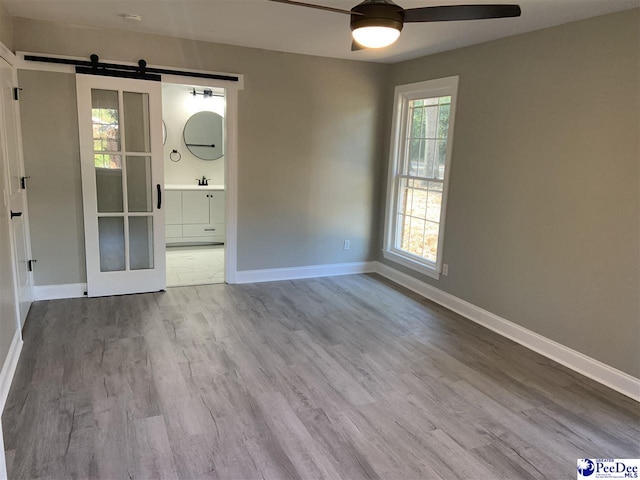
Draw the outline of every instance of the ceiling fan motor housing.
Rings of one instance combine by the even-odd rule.
[[[404,9],[401,7],[390,2],[376,2],[366,1],[350,9],[358,14],[351,15],[350,25],[352,31],[358,28],[369,27],[390,27],[402,31],[404,20]]]

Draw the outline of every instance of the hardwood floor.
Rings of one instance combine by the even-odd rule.
[[[219,285],[170,289],[165,293],[35,303],[28,319],[24,347],[3,419],[10,478],[82,478],[365,479],[437,479],[576,478],[576,458],[640,458],[640,405],[443,308],[370,274],[341,277],[235,286]]]

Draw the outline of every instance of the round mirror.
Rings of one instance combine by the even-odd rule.
[[[197,113],[190,117],[185,126],[184,131],[184,142],[190,152],[197,157],[204,160],[214,160],[223,156],[223,118],[216,113],[208,111],[203,111]]]
[[[167,144],[166,143],[167,133],[166,125],[163,119],[162,123],[163,131],[163,137],[162,135],[163,141],[163,145]]]

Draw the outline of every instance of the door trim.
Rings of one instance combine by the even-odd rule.
[[[15,254],[16,250],[15,239],[13,233],[13,228],[9,223],[10,235],[10,243],[13,254],[14,284],[14,293],[16,301],[18,330],[24,327],[29,310],[34,299],[34,274],[30,269],[27,273],[28,283],[25,297],[21,296],[18,268],[20,268],[19,261]],[[16,150],[19,158],[20,168],[19,176],[26,176],[22,136],[22,127],[20,113],[19,101],[12,96],[9,106],[5,104],[5,108],[10,108],[14,111]],[[20,187],[23,195],[22,215],[24,228],[25,256],[26,262],[33,258],[30,231],[28,200],[28,196],[24,188]],[[17,57],[4,44],[0,43],[0,61],[8,64],[12,72],[13,89],[18,88],[17,69]],[[7,169],[6,173],[9,174],[8,162],[10,161],[7,154],[9,151],[5,151],[4,159]],[[21,303],[28,303],[27,311],[22,311]],[[13,181],[9,176],[5,181],[10,182]],[[3,164],[0,168],[6,168]]]
[[[237,188],[238,182],[237,155],[238,90],[233,88],[226,88],[225,95],[225,132],[226,136],[225,143],[227,150],[225,154],[225,221],[226,225],[225,258],[225,283],[233,284],[237,283]]]
[[[18,69],[17,65],[18,61],[18,56],[15,54],[7,47],[4,44],[0,43],[0,57],[4,58],[8,63]]]
[[[14,250],[12,234],[9,231],[9,247],[12,257],[11,262],[14,272],[12,272],[14,304],[15,306],[14,315],[15,329],[10,347],[5,359],[0,359],[0,414],[3,412],[6,399],[16,368],[23,343],[22,336],[22,329],[20,325],[20,320],[18,291],[15,270],[15,259],[13,254]],[[2,426],[0,421],[0,465],[0,479],[4,479],[8,478],[6,466]],[[16,58],[13,54],[4,44],[0,43],[0,57],[15,69]],[[0,171],[5,171],[5,161],[4,155],[0,155]],[[8,219],[6,225],[0,225],[0,228],[9,228]],[[0,185],[0,190],[5,191],[6,185]],[[5,175],[0,175],[3,181],[9,181],[4,178]],[[4,203],[9,207],[7,198]],[[29,242],[29,250],[30,248],[30,238],[28,238]]]

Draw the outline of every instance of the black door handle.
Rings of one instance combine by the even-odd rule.
[[[24,212],[15,212],[11,210],[10,213],[10,218],[13,219],[15,217],[21,217],[23,213]]]
[[[157,184],[157,209],[159,209],[161,208],[162,200],[161,185],[159,184]]]

